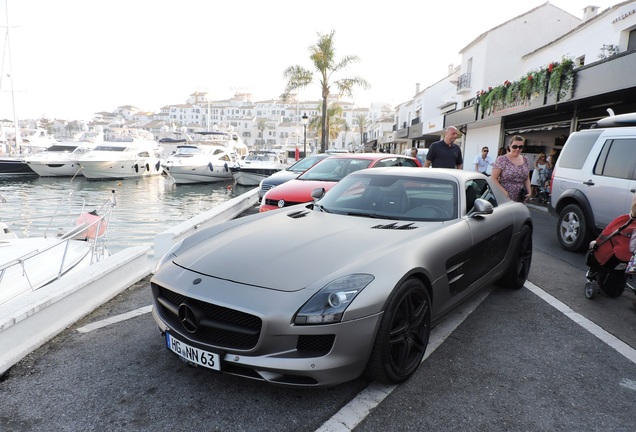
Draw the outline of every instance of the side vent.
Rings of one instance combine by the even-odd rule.
[[[379,229],[400,230],[409,230],[416,229],[416,227],[412,227],[413,223],[409,223],[401,225],[398,225],[398,224],[394,222],[394,223],[383,225],[377,225],[372,227],[372,229]]]
[[[294,219],[299,218],[305,217],[308,213],[308,211],[306,210],[298,210],[300,211],[295,211],[288,214],[287,216]]]

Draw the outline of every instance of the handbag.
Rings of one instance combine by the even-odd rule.
[[[517,201],[522,202],[524,202],[528,193],[525,188],[526,187],[522,187],[519,194]]]

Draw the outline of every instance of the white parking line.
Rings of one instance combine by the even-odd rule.
[[[389,386],[372,383],[320,427],[316,432],[350,432],[368,415],[370,411],[382,402],[397,386]],[[545,301],[631,361],[636,363],[636,351],[626,344],[576,312],[531,282],[527,281],[524,286]],[[492,292],[491,288],[433,329],[429,343],[429,348],[423,360],[427,358],[463,321]],[[636,390],[636,382],[625,379],[619,384],[624,387]]]
[[[99,321],[92,323],[77,329],[77,331],[81,333],[85,333],[101,328],[105,327],[112,324],[130,319],[151,312],[153,306],[151,305],[136,309],[126,313],[118,315]]]
[[[369,413],[374,408],[398,386],[394,385],[385,385],[373,382],[320,427],[315,432],[348,432],[354,429]],[[429,357],[446,339],[487,297],[495,288],[491,287],[485,290],[462,307],[454,312],[442,322],[435,327],[431,332],[426,353],[422,361]]]
[[[350,432],[368,415],[370,411],[382,402],[398,386],[394,385],[384,385],[377,383],[372,383],[316,430],[316,432]],[[601,328],[537,286],[527,280],[525,287],[563,314],[585,329],[632,362],[636,364],[636,350]],[[423,361],[431,355],[462,322],[490,295],[494,288],[490,287],[448,317],[431,331],[428,348]],[[149,305],[135,310],[87,325],[77,329],[78,332],[85,333],[151,312],[153,306]],[[636,390],[636,382],[629,380],[620,383],[624,387]]]

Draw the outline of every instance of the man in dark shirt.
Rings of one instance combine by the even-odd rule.
[[[446,129],[444,139],[433,143],[430,147],[426,157],[425,167],[442,168],[452,168],[463,169],[463,161],[461,149],[458,145],[454,144],[458,134],[457,128],[451,126]]]

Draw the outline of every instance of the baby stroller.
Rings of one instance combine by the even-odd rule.
[[[549,191],[550,186],[548,176],[548,171],[544,169],[540,170],[539,169],[538,190],[538,202],[541,204],[547,204],[550,200],[550,189]]]
[[[627,264],[632,256],[630,245],[631,236],[636,229],[636,219],[632,219],[627,213],[615,219],[603,230],[596,240],[591,242],[586,257],[586,264],[589,268],[586,274],[585,296],[589,299],[593,299],[602,291],[610,297],[620,297],[626,288],[636,294],[636,290],[627,280],[632,277],[626,273]]]

